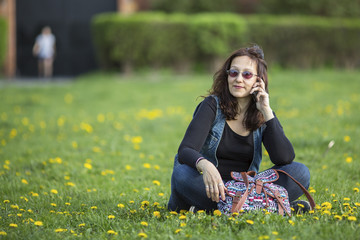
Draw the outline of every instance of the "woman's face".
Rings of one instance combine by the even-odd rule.
[[[228,84],[229,90],[232,95],[237,98],[251,98],[250,92],[257,79],[257,66],[256,61],[247,56],[240,56],[233,59],[230,68],[231,74],[228,74]],[[236,73],[238,73],[236,77]]]

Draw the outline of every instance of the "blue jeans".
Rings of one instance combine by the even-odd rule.
[[[189,210],[190,206],[194,206],[198,209],[202,209],[207,211],[211,211],[217,208],[217,203],[212,201],[211,199],[207,197],[202,175],[195,169],[185,164],[176,165],[173,170],[171,182],[171,195],[168,204],[168,208],[172,211]],[[274,169],[278,169],[283,170],[288,173],[299,182],[307,189],[308,189],[310,182],[310,175],[309,170],[303,163],[293,162],[291,164],[271,167]],[[286,188],[288,192],[290,203],[300,197],[303,193],[301,189],[292,179],[281,173],[279,173],[279,179],[275,183]]]

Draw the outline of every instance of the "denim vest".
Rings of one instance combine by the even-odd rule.
[[[216,116],[211,129],[200,152],[202,156],[211,162],[217,167],[218,165],[218,160],[216,154],[217,149],[222,137],[226,121],[226,119],[221,110],[218,97],[213,95],[211,95],[215,98],[217,105],[217,109]],[[258,172],[262,158],[262,136],[264,129],[265,131],[266,126],[264,123],[262,126],[253,132],[254,150],[253,159],[248,171],[253,171]],[[174,167],[179,164],[178,160],[178,156],[176,153]],[[195,110],[194,115],[195,115],[200,105],[200,103]],[[233,170],[236,171],[236,169]]]

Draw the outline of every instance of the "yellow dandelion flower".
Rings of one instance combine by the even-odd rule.
[[[10,223],[9,226],[10,227],[17,228],[18,226],[18,225],[14,223]]]
[[[39,194],[37,193],[31,192],[31,196],[34,197],[39,197]]]
[[[131,138],[131,141],[133,144],[137,144],[142,143],[143,140],[141,136],[136,136]]]
[[[131,170],[133,168],[129,165],[126,165],[125,168],[127,170]]]
[[[176,234],[177,234],[182,231],[181,230],[181,229],[177,229],[173,232]]]
[[[102,123],[103,122],[105,121],[105,115],[103,114],[98,114],[97,117],[98,122]]]
[[[65,205],[70,206],[71,204],[72,203],[66,202]]]
[[[93,206],[92,205],[91,210],[96,210],[97,208],[97,206]]]
[[[35,220],[34,225],[39,226],[43,226],[43,222],[41,221],[36,221]]]
[[[4,200],[4,202],[3,200],[4,204],[10,203],[10,200]]]
[[[327,210],[322,211],[322,214],[326,214],[330,216],[331,214],[331,212]]]
[[[154,169],[156,170],[160,170],[160,166],[158,165],[154,165]]]
[[[51,189],[50,193],[54,194],[58,194],[58,191],[54,189]]]
[[[148,223],[143,221],[140,223],[141,225],[147,227],[148,225]]]
[[[21,196],[20,199],[22,199],[27,202],[28,202],[28,199],[25,197]]]
[[[153,184],[159,186],[160,186],[160,182],[156,180],[153,180]]]
[[[179,214],[175,211],[171,211],[170,214],[172,215],[176,215]]]
[[[119,203],[117,206],[117,207],[122,208],[126,207],[125,206],[124,204]]]
[[[12,129],[10,132],[9,137],[12,138],[16,137],[17,133],[17,130],[16,129]]]
[[[90,170],[92,169],[92,165],[89,163],[84,163],[84,167]]]
[[[178,218],[181,220],[186,220],[187,217],[184,215],[182,215]]]
[[[345,160],[347,163],[351,163],[353,161],[352,157],[346,157],[346,160]]]
[[[355,187],[354,189],[353,187],[353,191],[357,193],[359,192],[359,188]]]
[[[351,139],[350,136],[344,136],[344,141],[346,142],[350,142]]]
[[[314,189],[309,190],[310,193],[316,193],[316,190]]]
[[[148,163],[144,163],[143,166],[145,168],[150,169],[151,167],[152,166]]]
[[[135,210],[130,210],[130,213],[134,214],[138,211]]]
[[[148,206],[149,205],[149,201],[142,201],[141,204],[143,206]]]
[[[145,238],[147,238],[148,237],[146,233],[142,232],[140,232],[139,234],[138,232],[138,237]]]
[[[336,215],[335,214],[334,219],[338,220],[342,220],[342,216],[338,215]]]
[[[295,222],[291,220],[288,220],[289,224],[293,226],[295,225]]]
[[[115,219],[115,216],[114,215],[110,215],[109,214],[108,219]]]
[[[329,202],[325,202],[321,204],[321,207],[325,209],[331,209],[332,208],[332,204]]]
[[[0,231],[0,236],[6,236],[8,234],[4,231]]]
[[[347,219],[350,221],[355,221],[358,219],[354,216],[349,216]]]
[[[59,228],[57,229],[55,229],[56,234],[57,233],[66,232],[67,230],[68,229]]]
[[[159,211],[154,211],[153,213],[153,217],[154,216],[158,218],[160,218],[161,215]]]
[[[13,209],[19,209],[19,206],[17,205],[11,205],[9,206]]]
[[[134,201],[132,200],[129,201],[130,204],[134,204]]]
[[[58,204],[52,203],[51,202],[51,206],[56,207],[57,205]]]
[[[180,227],[186,227],[186,223],[182,222],[181,224],[180,222]]]
[[[72,182],[68,182],[64,184],[68,186],[74,187],[76,185]]]
[[[358,202],[356,202],[355,205],[359,207],[360,207],[360,203]]]
[[[222,214],[220,210],[214,210],[213,214],[216,216],[221,216],[221,214]]]
[[[26,179],[22,179],[21,182],[24,184],[28,184],[28,181]]]
[[[276,231],[272,231],[272,234],[277,236],[279,233]]]
[[[111,235],[117,235],[118,233],[113,230],[108,230],[107,233]]]
[[[85,227],[86,224],[84,223],[82,223],[77,226],[79,227]]]
[[[246,224],[247,223],[251,225],[255,224],[254,223],[254,221],[252,220],[246,220]]]
[[[164,193],[159,193],[158,196],[163,197],[164,195]]]
[[[147,187],[144,188],[145,191],[149,191],[151,189]]]

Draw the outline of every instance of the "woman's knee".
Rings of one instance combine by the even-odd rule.
[[[309,188],[310,184],[310,173],[309,169],[305,164],[297,162],[293,162],[291,163],[286,165],[280,166],[276,166],[273,168],[283,170],[289,174],[299,182],[307,189]]]
[[[292,176],[298,181],[307,189],[309,188],[310,182],[310,173],[309,169],[305,164],[297,162],[293,162],[292,164],[293,174]]]

